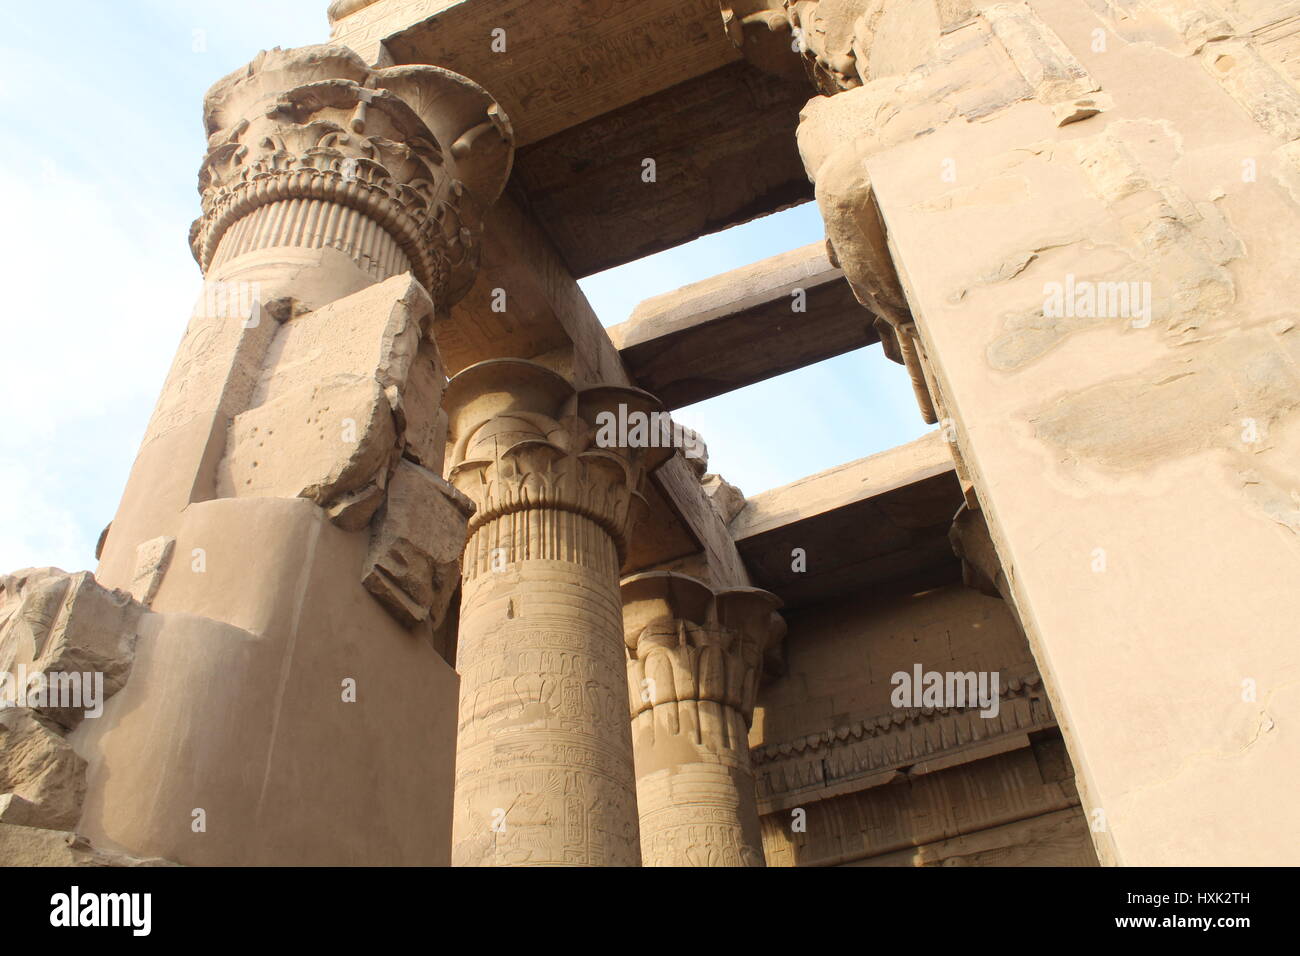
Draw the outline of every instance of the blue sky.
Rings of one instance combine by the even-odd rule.
[[[0,572],[49,563],[70,571],[94,568],[94,542],[114,512],[135,453],[202,280],[185,241],[197,210],[196,174],[204,146],[200,116],[203,93],[213,82],[267,47],[300,45],[327,40],[326,0],[73,0],[64,3],[20,4],[8,10],[0,45],[0,260],[6,294],[0,314],[0,405],[6,412],[0,435]],[[750,494],[915,438],[927,430],[917,413],[906,374],[873,347],[678,411],[676,418],[705,435],[712,467]],[[606,326],[624,321],[639,300],[822,238],[815,208],[804,206],[584,280],[583,286]]]

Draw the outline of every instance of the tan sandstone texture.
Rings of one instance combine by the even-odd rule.
[[[1300,0],[333,0],[327,45],[264,52],[214,85],[202,105],[207,143],[190,243],[204,282],[113,519],[100,540],[95,574],[36,567],[0,579],[0,863],[50,865],[1042,866],[1300,863],[1295,771],[1300,762],[1300,359]],[[912,388],[928,436],[768,490],[710,471],[706,441],[667,413],[877,343]],[[816,202],[826,238],[644,301],[606,332],[576,280],[802,202]],[[817,422],[761,437],[771,455],[794,456],[808,436],[860,428],[831,403]],[[27,687],[69,689],[84,678],[103,691],[94,707]]]

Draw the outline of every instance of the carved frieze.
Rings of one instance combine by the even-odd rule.
[[[1003,743],[1009,746],[1022,746],[1026,734],[1055,727],[1056,720],[1038,674],[1032,673],[1010,679],[1000,689],[1000,707],[994,716],[982,716],[978,709],[939,707],[903,708],[793,739],[765,744],[752,750],[760,803],[764,813],[831,795],[868,788],[893,780],[894,772],[928,762],[972,760]]]

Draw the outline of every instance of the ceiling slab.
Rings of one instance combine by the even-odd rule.
[[[795,140],[799,114],[809,97],[807,84],[768,75],[740,61],[683,83],[518,151],[513,179],[527,196],[534,215],[548,233],[573,276],[581,278],[814,198]],[[653,181],[647,181],[647,160],[653,160]]]
[[[954,515],[964,500],[946,442],[937,431],[911,443],[818,474],[752,497],[729,527],[755,586],[775,592],[792,609],[849,594],[908,593],[961,580],[961,568],[947,537]],[[795,571],[792,551],[801,548],[806,556],[806,570]]]

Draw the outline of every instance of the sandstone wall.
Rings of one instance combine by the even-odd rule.
[[[762,689],[751,736],[768,865],[931,865],[936,864],[1095,865],[1069,762],[1028,645],[1002,601],[955,585],[933,591],[867,603],[854,596],[789,615],[785,674]],[[997,716],[981,717],[978,710],[896,707],[891,699],[896,671],[911,674],[918,663],[926,671],[998,671],[1001,691]]]
[[[939,415],[953,430],[971,505],[982,509],[1071,753],[1102,862],[1128,864],[1293,863],[1298,821],[1288,805],[1300,749],[1300,658],[1294,639],[1300,565],[1300,383],[1294,250],[1300,235],[1300,94],[1296,86],[1296,4],[1186,0],[1031,0],[1027,3],[976,3],[932,36],[920,60],[877,71],[891,41],[891,29],[851,28],[865,74],[841,62],[846,82],[806,107],[799,141],[840,260],[864,302],[888,294],[891,262],[906,300],[896,327],[915,341]]]

